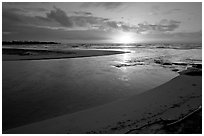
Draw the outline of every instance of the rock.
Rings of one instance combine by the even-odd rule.
[[[192,64],[192,67],[202,69],[202,64]]]
[[[180,75],[184,75],[197,76],[202,76],[202,69],[192,68],[194,67],[188,67],[190,68],[186,68],[188,69],[180,72],[179,73]]]

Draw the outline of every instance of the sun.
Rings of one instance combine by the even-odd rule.
[[[118,35],[117,35],[114,40],[115,40],[116,43],[122,43],[127,44],[135,42],[135,40],[132,33],[122,33]]]

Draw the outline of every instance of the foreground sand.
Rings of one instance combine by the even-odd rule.
[[[107,55],[111,55],[124,53],[126,53],[122,51],[104,50],[82,50],[77,49],[61,50],[54,50],[36,49],[26,49],[8,48],[3,48],[2,51],[2,60],[5,61],[25,60],[36,60],[53,59],[71,58],[83,57],[100,56]]]
[[[128,99],[122,100],[98,107],[74,113],[39,122],[5,131],[2,133],[17,133],[15,134],[24,133],[30,134],[39,133],[46,133],[48,134],[55,133],[109,133],[169,133],[161,130],[158,131],[158,128],[162,128],[163,123],[170,123],[179,119],[187,115],[201,106],[202,102],[202,79],[201,72],[194,74],[188,74],[184,72],[181,75],[162,85],[158,87],[146,92],[132,97]],[[136,128],[142,128],[146,125],[145,129],[141,129],[133,131]],[[154,126],[150,128],[152,123]]]

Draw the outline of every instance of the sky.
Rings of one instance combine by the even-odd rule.
[[[98,2],[94,3],[86,2],[85,3],[79,2],[74,3],[68,2],[51,3],[47,2],[40,3],[40,2],[17,3],[11,2],[2,2],[2,36],[3,40],[29,40],[46,41],[69,42],[88,42],[111,43],[129,43],[152,42],[202,42],[202,2],[189,3],[185,2],[177,3],[179,2],[169,3],[165,2],[163,3],[155,2],[151,3],[131,2],[126,3],[116,2]]]

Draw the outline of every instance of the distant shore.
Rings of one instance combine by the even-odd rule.
[[[9,48],[3,48],[2,51],[2,60],[5,61],[25,60],[35,60],[52,59],[56,59],[71,58],[86,57],[97,56],[110,55],[126,53],[128,52],[119,51],[105,50],[79,50],[75,49],[67,50],[54,50],[36,49],[27,49]]]
[[[2,45],[20,45],[27,44],[25,45],[39,44],[60,44],[62,43],[54,42],[50,42],[52,41],[48,42],[50,41],[44,42],[46,41],[42,42],[44,41],[2,41]]]
[[[111,133],[117,134],[132,133],[177,133],[202,133],[202,123],[199,122],[201,119],[202,91],[202,73],[201,69],[189,69],[186,71],[181,72],[179,76],[164,84],[160,86],[138,95],[133,96],[127,99],[115,102],[94,108],[58,117],[16,128],[4,131],[2,133],[13,134],[19,134],[23,133],[30,134],[39,134],[43,133],[50,134],[69,133],[73,134],[96,133],[110,134]],[[193,124],[193,126],[189,126],[189,124]],[[192,115],[187,118],[188,115]]]

